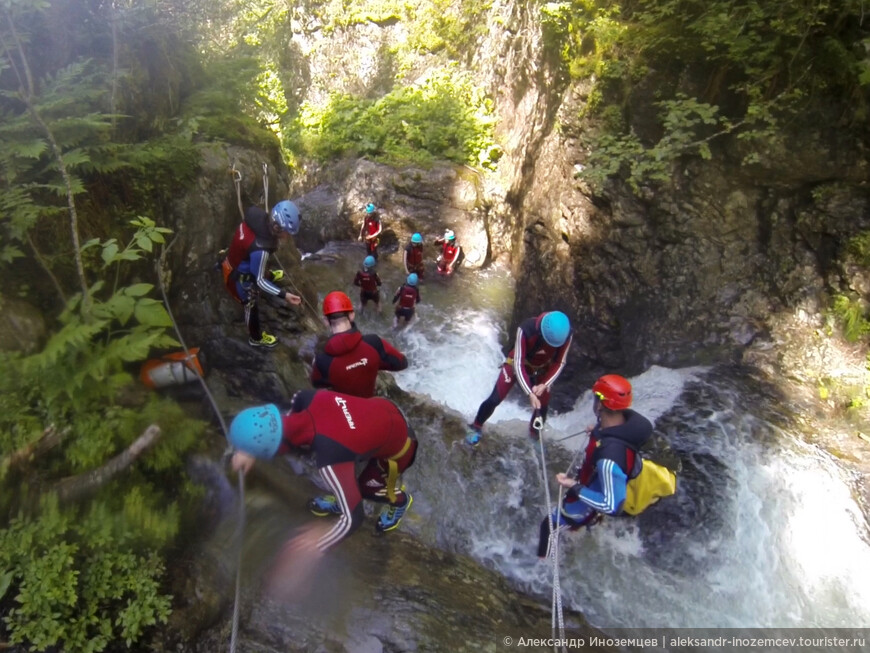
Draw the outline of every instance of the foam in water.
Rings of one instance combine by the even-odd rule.
[[[632,379],[635,409],[654,421],[684,463],[678,493],[638,518],[609,518],[597,527],[562,536],[560,573],[564,605],[581,611],[597,627],[870,627],[870,555],[865,522],[852,496],[849,480],[835,462],[742,410],[740,392],[703,379],[703,370],[653,367]],[[497,289],[498,275],[478,275],[465,271],[445,284],[426,282],[415,328],[389,336],[410,359],[410,369],[395,375],[401,388],[425,394],[470,419],[493,388],[501,362],[509,302]],[[463,504],[463,511],[451,510],[472,479],[456,478],[454,483],[416,489],[420,506],[432,504],[432,522],[440,511],[446,513],[437,537],[499,571],[528,593],[550,600],[550,566],[533,555],[538,525],[546,510],[539,463],[535,470],[532,446],[526,444],[499,462],[504,479],[495,495]],[[527,399],[516,389],[492,416],[487,436],[522,442],[530,413]],[[572,435],[594,421],[589,394],[583,395],[571,411],[549,417],[546,442]],[[390,290],[401,275],[382,261],[378,269]],[[681,397],[688,385],[704,389],[683,406]],[[576,435],[560,443],[571,450],[582,446],[585,438]],[[550,478],[559,469],[548,459]]]

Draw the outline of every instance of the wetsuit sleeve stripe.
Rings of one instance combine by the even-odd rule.
[[[350,534],[361,524],[364,515],[361,500],[354,476],[353,462],[333,466],[328,464],[320,469],[321,476],[335,496],[342,513],[335,525],[322,537],[318,541],[318,547],[322,552],[333,546]],[[343,468],[349,466],[350,476],[353,481],[352,487],[348,487],[348,482],[342,483],[336,468]]]
[[[531,383],[529,378],[525,371],[523,363],[526,354],[525,337],[522,327],[518,327],[514,348],[514,365],[515,377],[520,385],[521,389],[528,395],[532,393]]]
[[[265,276],[267,270],[268,252],[261,250],[251,254],[251,264],[256,270],[256,283],[263,291],[275,296],[279,296],[283,293],[279,288],[267,280]]]
[[[597,480],[601,490],[594,488],[595,484],[581,488],[578,496],[580,500],[598,511],[608,514],[615,514],[619,512],[625,499],[627,478],[617,464],[609,459],[602,459],[596,464]]]
[[[549,368],[552,370],[547,376],[543,382],[548,388],[553,384],[561,373],[566,363],[567,353],[571,344],[573,336],[569,336],[569,338],[565,344],[561,347],[557,361],[559,365]]]

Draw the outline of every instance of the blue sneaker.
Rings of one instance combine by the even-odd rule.
[[[307,507],[314,515],[319,516],[340,515],[342,511],[334,495],[325,495],[317,497],[308,500]]]
[[[406,492],[406,502],[401,506],[390,505],[382,511],[376,525],[376,532],[382,533],[396,529],[405,513],[412,504],[413,500],[410,494]]]
[[[477,447],[483,437],[480,430],[472,426],[469,426],[469,429],[466,435],[465,440],[467,444],[473,447]]]

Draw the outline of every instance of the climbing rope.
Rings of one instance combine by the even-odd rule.
[[[271,254],[281,270],[285,272],[283,278],[288,282],[295,292],[295,294],[301,298],[304,304],[311,312],[319,329],[322,330],[323,326],[320,315],[315,307],[306,299],[304,295],[293,282],[289,274],[286,273],[286,269],[282,262],[277,258],[277,253]]]
[[[269,188],[268,166],[267,162],[262,164],[263,170],[263,175],[264,197],[264,208],[267,213],[269,212],[269,200],[268,202]]]
[[[245,497],[244,474],[239,473],[239,542],[237,556],[235,592],[230,645],[229,653],[235,653],[237,644],[238,629],[240,608],[242,551],[245,523]],[[156,264],[156,271],[164,305],[179,341],[188,359],[192,357],[189,349],[185,342],[172,312],[166,291],[164,282],[165,256],[174,243],[175,237],[163,251]],[[217,417],[225,438],[228,438],[228,428],[215,399],[202,375],[195,374],[205,393]],[[227,453],[232,450],[229,446]]]
[[[558,550],[550,548],[553,562],[553,584],[551,619],[552,637],[560,641],[564,640],[564,620],[559,579]],[[553,520],[551,516],[553,511],[546,464],[544,441],[545,422],[540,416],[536,416],[531,426],[539,432],[538,442],[539,446],[542,475],[542,482],[545,490],[546,506],[546,513],[550,531],[550,538],[551,546],[558,546],[558,535],[553,542],[554,534]],[[559,503],[559,508],[561,511],[561,492],[560,490]],[[554,650],[559,650],[554,644]]]
[[[233,161],[230,171],[233,177],[237,198],[237,203],[242,221],[244,221],[244,209],[241,194],[241,188],[242,174],[236,167],[236,162]]]
[[[241,598],[241,574],[245,521],[246,517],[245,512],[245,493],[244,474],[240,472],[238,476],[239,490],[239,523],[238,527],[239,535],[239,541],[237,557],[235,587],[234,604],[232,620],[229,653],[235,653],[238,639]]]

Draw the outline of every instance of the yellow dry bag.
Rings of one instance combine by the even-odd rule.
[[[673,495],[676,491],[676,474],[671,470],[648,459],[643,459],[641,471],[638,475],[627,482],[626,497],[622,510],[627,514],[636,515],[640,513],[663,497]]]

